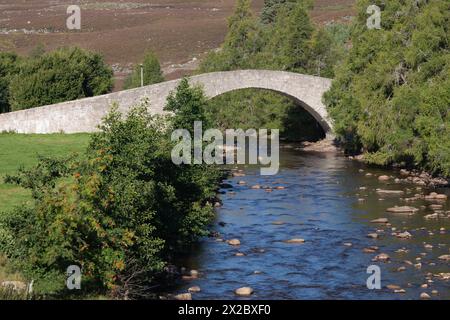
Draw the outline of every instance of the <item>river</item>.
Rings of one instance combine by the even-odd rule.
[[[441,279],[438,273],[450,273],[449,262],[437,257],[449,254],[450,238],[450,218],[428,220],[423,217],[433,212],[429,205],[436,202],[422,200],[406,203],[397,196],[380,196],[375,190],[379,188],[404,190],[407,198],[417,193],[427,194],[429,190],[421,189],[412,184],[396,184],[392,179],[386,182],[378,182],[377,175],[399,175],[396,171],[368,167],[338,154],[309,153],[293,148],[281,148],[280,153],[280,172],[273,176],[261,176],[256,167],[242,167],[246,176],[231,178],[225,181],[233,187],[222,190],[221,198],[223,206],[217,209],[217,219],[213,228],[220,235],[203,239],[188,256],[177,262],[188,269],[198,270],[200,277],[190,280],[183,280],[173,293],[187,292],[191,286],[199,286],[202,291],[192,294],[193,299],[419,299],[421,293],[426,293],[433,299],[450,299],[450,280]],[[367,268],[372,264],[380,267],[381,289],[367,289],[366,282],[368,277]],[[406,205],[421,208],[418,212],[412,215],[389,213],[385,210],[396,205]],[[237,297],[234,292],[238,287],[250,286],[255,292],[249,297]],[[387,262],[373,261],[374,257],[385,252],[390,258]],[[408,231],[412,236],[408,239],[401,239],[394,235],[400,231]],[[369,222],[378,218],[388,218],[390,225]],[[285,243],[292,238],[301,238],[306,241],[302,244]],[[238,246],[231,246],[225,241],[236,238],[242,243]],[[440,210],[449,211],[450,207],[448,199]],[[368,238],[368,233],[379,233],[379,239]],[[441,189],[437,192],[450,194],[449,189]],[[251,189],[255,185],[261,185],[262,189]],[[272,188],[272,192],[265,191],[267,187]],[[273,189],[282,185],[285,189]],[[367,176],[368,171],[374,175]]]

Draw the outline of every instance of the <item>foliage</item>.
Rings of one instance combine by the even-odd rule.
[[[311,38],[313,33],[313,27],[307,11],[301,2],[289,10],[285,8],[280,9],[274,22],[273,30],[269,33],[267,49],[262,53],[267,61],[272,61],[274,67],[278,69],[306,73],[308,72],[305,67],[308,59],[308,42]]]
[[[284,9],[291,10],[294,8],[296,3],[301,2],[311,9],[313,3],[312,1],[296,0],[264,0],[264,6],[261,13],[261,22],[265,24],[269,24],[275,21],[279,11]]]
[[[11,79],[18,70],[21,59],[17,55],[13,53],[4,52],[0,52],[0,113],[2,113],[10,111],[9,92],[9,87]]]
[[[240,69],[265,69],[288,70],[293,71],[294,64],[292,61],[296,59],[304,59],[305,55],[300,51],[305,50],[305,41],[310,39],[312,32],[312,26],[302,1],[296,2],[290,9],[281,7],[274,23],[266,27],[251,12],[249,0],[238,0],[234,13],[229,19],[227,35],[220,51],[210,53],[200,66],[200,72],[221,71]]]
[[[248,89],[244,89],[238,91],[226,93],[210,100],[207,110],[208,121],[216,128],[223,130],[231,128],[240,128],[245,130],[251,128],[279,128],[281,137],[290,141],[315,141],[321,138],[324,133],[315,119],[301,107],[296,104],[290,98],[264,90]]]
[[[64,292],[66,268],[70,265],[78,265],[82,267],[84,295],[94,288],[116,292],[126,292],[130,297],[134,294],[129,282],[150,283],[151,279],[162,270],[176,250],[189,244],[200,236],[206,235],[208,225],[215,213],[208,199],[213,199],[220,174],[214,167],[193,166],[189,165],[177,166],[171,160],[172,143],[169,134],[172,123],[167,123],[167,119],[153,116],[149,113],[147,103],[134,107],[125,118],[114,107],[100,127],[101,131],[93,135],[84,158],[42,158],[34,168],[19,170],[18,174],[5,178],[8,182],[18,184],[32,191],[34,202],[32,207],[22,206],[0,217],[0,233],[5,234],[0,240],[0,249],[27,278],[35,280],[36,292],[51,294]],[[185,94],[195,98],[199,91],[195,89],[183,88]],[[174,93],[174,97],[182,95]]]
[[[444,0],[428,1],[375,1],[382,9],[381,30],[367,30],[366,25],[367,15],[364,10],[369,5],[369,1],[363,0],[358,2],[358,16],[353,27],[352,38],[353,45],[345,62],[339,69],[331,90],[326,96],[325,100],[330,114],[335,120],[335,131],[349,152],[365,152],[367,161],[383,165],[395,163],[421,167],[437,173],[450,174],[450,118],[449,114],[450,96],[450,56],[449,49],[450,3]]]
[[[63,48],[55,51],[26,59],[20,64],[18,72],[12,78],[9,87],[9,102],[11,111],[19,110],[71,100],[103,94],[111,91],[113,82],[112,81],[113,72],[105,63],[101,55],[76,48]]]
[[[229,30],[220,50],[210,53],[201,63],[199,72],[225,71],[240,69],[266,69],[291,71],[327,77],[332,77],[334,73],[334,67],[345,55],[344,43],[349,39],[348,26],[336,24],[316,29],[309,18],[308,9],[311,4],[307,1],[266,1],[261,20],[253,15],[250,9],[249,1],[243,0],[237,2],[235,12],[229,19]],[[301,140],[309,139],[316,140],[323,134],[322,130],[317,130],[317,122],[302,108],[294,105],[293,101],[272,92],[252,89],[229,93],[211,100],[208,114],[211,122],[221,128],[251,127],[256,128],[279,128],[283,136],[288,139]],[[295,127],[302,134],[291,135]],[[270,12],[270,22],[265,19]]]
[[[164,81],[164,79],[159,61],[156,55],[153,52],[149,51],[145,55],[142,63],[143,73],[143,84],[148,85],[158,83]],[[124,89],[136,88],[141,86],[141,64],[135,66],[135,68],[133,72],[130,76],[126,78],[124,85]]]
[[[39,159],[38,155],[49,157],[59,157],[73,153],[81,153],[86,149],[89,139],[89,134],[5,134],[0,134],[0,150],[3,150],[0,154],[0,215],[4,211],[10,210],[15,206],[31,201],[31,192],[17,186],[3,183],[3,177],[7,174],[13,174],[21,167],[30,168],[36,165]]]
[[[206,115],[207,103],[207,99],[202,90],[201,87],[190,87],[189,83],[187,78],[183,78],[178,85],[175,91],[170,93],[167,99],[167,103],[164,110],[172,112],[173,116],[171,122],[174,129],[188,129],[193,136],[193,125],[194,121],[202,121],[204,129],[210,128]]]

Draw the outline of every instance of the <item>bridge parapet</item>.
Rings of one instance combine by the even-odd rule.
[[[138,104],[144,98],[149,98],[151,113],[158,114],[164,113],[163,108],[170,92],[176,88],[179,79],[165,82],[134,89],[117,92],[89,98],[82,99],[29,109],[4,114],[0,114],[0,131],[14,131],[20,133],[54,133],[63,132],[67,133],[90,132],[96,131],[101,120],[108,112],[113,103],[118,103],[120,111],[125,113],[134,105]],[[202,85],[206,95],[211,98],[235,90],[250,88],[255,88],[271,90],[289,96],[314,116],[329,136],[332,131],[332,122],[329,118],[325,107],[322,102],[322,96],[331,87],[331,79],[280,71],[260,70],[239,70],[233,71],[208,73],[190,77],[190,83]]]

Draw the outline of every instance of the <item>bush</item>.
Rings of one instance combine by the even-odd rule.
[[[18,184],[33,191],[34,204],[33,208],[21,207],[8,214],[0,216],[0,233],[7,234],[0,243],[0,250],[30,279],[35,279],[35,289],[41,293],[64,293],[66,267],[70,265],[82,266],[83,283],[81,288],[103,290],[133,296],[133,284],[149,283],[153,277],[161,271],[174,252],[207,233],[207,226],[215,214],[209,200],[213,198],[221,174],[213,167],[184,165],[178,166],[172,163],[171,151],[174,144],[170,140],[170,130],[173,126],[164,119],[150,115],[145,104],[133,108],[125,118],[115,109],[105,118],[99,133],[94,134],[84,158],[52,159],[42,158],[37,166],[29,170],[22,170],[15,176],[8,176],[6,181]]]
[[[0,52],[0,113],[8,112],[10,111],[9,92],[9,87],[11,80],[15,73],[17,73],[19,69],[19,65],[21,60],[16,54],[10,53]]]
[[[13,77],[9,86],[9,101],[12,111],[24,109],[87,97],[103,94],[111,91],[113,84],[112,78],[113,74],[111,68],[107,66],[100,55],[77,48],[63,48],[50,53],[44,54],[35,58],[30,58],[24,61],[20,66],[19,72]]]

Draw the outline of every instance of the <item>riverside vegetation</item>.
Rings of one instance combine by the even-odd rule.
[[[344,61],[337,69],[335,80],[330,91],[326,94],[325,99],[329,112],[335,122],[335,131],[347,151],[353,153],[363,152],[367,162],[382,165],[399,164],[403,166],[415,166],[437,174],[450,175],[450,56],[449,48],[450,30],[450,2],[445,0],[421,1],[376,1],[360,0],[358,4],[358,14],[353,24],[351,39],[353,44]],[[381,30],[368,30],[365,25],[367,17],[365,10],[369,4],[377,4],[382,9]]]
[[[101,125],[100,132],[91,135],[88,148],[81,156],[51,157],[41,158],[35,167],[20,170],[17,174],[7,175],[6,181],[30,190],[34,201],[26,205],[22,205],[0,215],[0,252],[8,258],[9,267],[20,271],[27,280],[33,279],[35,292],[46,297],[60,296],[68,293],[65,287],[65,270],[70,265],[79,265],[83,272],[83,294],[95,292],[123,298],[141,297],[149,294],[149,285],[153,279],[164,271],[173,254],[199,237],[206,235],[207,227],[214,215],[211,202],[214,198],[217,184],[222,174],[216,168],[208,166],[178,166],[173,164],[170,155],[173,144],[170,139],[170,134],[180,123],[184,113],[202,120],[204,111],[201,102],[206,100],[201,91],[188,87],[185,80],[176,92],[171,96],[169,106],[175,115],[168,118],[154,117],[149,114],[146,103],[136,107],[125,117],[113,109]]]

